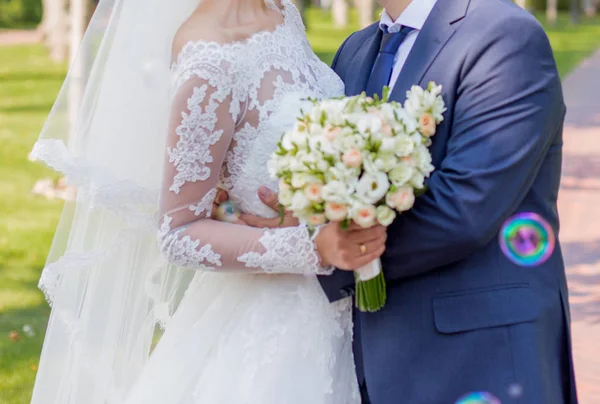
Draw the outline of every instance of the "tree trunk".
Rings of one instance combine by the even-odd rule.
[[[342,28],[347,27],[349,18],[348,14],[349,12],[347,0],[332,0],[332,12],[333,22],[335,27]]]
[[[49,51],[51,59],[56,62],[64,62],[68,54],[68,16],[66,10],[66,0],[43,0],[43,19],[40,28],[40,33]]]
[[[374,0],[355,0],[355,2],[359,17],[359,23],[361,28],[365,28],[373,23],[374,14],[376,5]]]
[[[595,16],[597,12],[597,8],[598,4],[596,0],[584,0],[583,3],[584,13],[585,11],[586,16],[591,17]]]
[[[580,4],[578,0],[570,0],[570,19],[572,24],[578,24],[580,19]]]
[[[553,23],[555,23],[557,19],[557,6],[558,0],[547,0],[546,19],[547,17],[548,22]]]

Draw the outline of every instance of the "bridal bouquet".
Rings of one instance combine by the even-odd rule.
[[[310,100],[308,110],[302,110],[293,129],[283,135],[269,164],[270,175],[279,180],[279,200],[282,207],[290,210],[313,229],[330,221],[339,222],[344,229],[353,221],[366,229],[378,224],[389,226],[399,214],[412,208],[416,196],[425,191],[424,180],[434,169],[428,148],[446,109],[441,94],[441,86],[430,83],[427,89],[415,86],[408,92],[406,103],[388,102],[389,88],[385,88],[382,99],[367,97],[364,93],[358,96],[323,100]],[[362,311],[374,312],[382,308],[386,300],[386,287],[380,259],[355,271],[356,285],[356,305]]]

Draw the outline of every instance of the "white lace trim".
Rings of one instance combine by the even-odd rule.
[[[149,229],[155,227],[159,192],[139,185],[130,180],[117,179],[102,168],[93,166],[80,159],[70,156],[66,146],[62,140],[54,139],[40,139],[35,144],[31,153],[32,158],[43,162],[50,167],[64,175],[70,184],[77,187],[77,195],[78,201],[87,201],[89,208],[93,209],[104,208],[124,220],[133,227]]]
[[[202,106],[206,98],[208,85],[204,85],[193,89],[193,94],[188,101],[188,107],[189,113],[182,112],[182,122],[176,130],[179,139],[175,148],[168,148],[169,162],[175,165],[177,171],[170,190],[178,194],[182,186],[187,182],[203,181],[210,177],[211,171],[206,165],[214,161],[210,153],[210,147],[216,144],[223,134],[223,130],[214,130],[217,122],[216,110],[230,92],[225,83],[214,83],[215,91],[210,94],[209,100],[203,112]]]
[[[186,268],[211,271],[215,269],[215,266],[222,267],[221,255],[213,251],[211,244],[201,245],[201,241],[192,239],[189,235],[182,236],[186,227],[179,228],[172,230],[170,226],[173,219],[169,216],[165,214],[163,222],[159,231],[159,239],[163,253],[168,259],[170,263]],[[206,265],[206,263],[212,264],[213,266]]]
[[[215,188],[207,193],[204,197],[198,204],[190,206],[189,209],[190,211],[194,212],[195,216],[199,216],[203,215],[206,219],[211,217],[213,204],[217,195],[217,189]]]
[[[267,273],[281,273],[304,274],[308,275],[313,274],[330,274],[329,268],[323,272],[319,264],[320,258],[315,250],[315,246],[309,235],[308,228],[284,228],[272,230],[265,230],[259,240],[265,250],[265,253],[252,252],[248,252],[237,258],[249,268],[260,268]]]

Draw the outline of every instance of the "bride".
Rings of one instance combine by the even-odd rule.
[[[306,227],[289,222],[285,228],[260,229],[210,218],[218,188],[225,189],[241,211],[270,218],[277,214],[261,203],[256,192],[263,183],[276,190],[265,166],[283,130],[295,118],[289,111],[298,97],[331,97],[344,94],[343,82],[312,53],[300,15],[289,0],[101,0],[80,51],[32,155],[65,174],[77,190],[76,200],[67,203],[40,285],[53,307],[32,400],[36,404],[176,404],[251,403],[344,404],[360,402],[352,354],[351,300],[328,304],[316,276],[330,274],[343,254],[345,270],[360,267],[382,254],[386,235],[381,229],[357,230],[347,237],[331,224],[311,235]],[[363,249],[367,246],[369,254],[347,256]]]

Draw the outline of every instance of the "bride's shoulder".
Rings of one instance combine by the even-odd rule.
[[[186,47],[192,44],[202,44],[211,45],[215,47],[226,44],[231,41],[226,29],[224,29],[216,23],[213,13],[205,13],[198,10],[187,19],[178,30],[173,40],[172,49],[173,60],[176,61]]]

